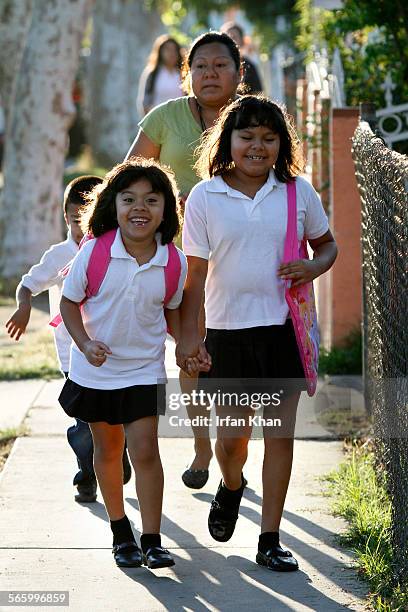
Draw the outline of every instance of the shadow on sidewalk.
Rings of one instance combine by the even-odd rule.
[[[167,609],[208,610],[210,605],[219,610],[232,609],[236,610],[267,609],[278,612],[296,609],[298,604],[329,612],[334,612],[345,608],[332,599],[324,595],[312,585],[309,576],[302,571],[284,575],[274,573],[243,557],[232,555],[226,558],[212,548],[204,548],[194,536],[163,515],[163,524],[162,533],[176,542],[189,540],[188,546],[182,545],[189,557],[188,560],[171,549],[177,563],[173,569],[175,579],[168,576],[161,576],[148,570],[143,572],[139,569],[122,571],[134,581],[145,586],[154,597]],[[138,502],[130,497],[125,499],[134,509],[139,510]],[[206,498],[201,501],[209,501],[212,497],[206,494],[197,494]],[[274,597],[275,592],[283,597]],[[214,543],[221,548],[222,544]],[[287,603],[281,599],[288,599]]]
[[[285,531],[280,529],[281,538],[296,557],[296,552],[325,577],[342,589],[350,591],[350,584],[342,574],[344,570],[350,570],[349,564],[337,560],[333,564],[333,558],[315,546],[305,542]],[[317,545],[324,544],[330,547],[339,549],[335,544],[336,533],[323,528],[309,520],[292,512],[284,510],[283,517],[319,541]],[[311,579],[306,573],[297,571],[290,576],[295,580],[290,583],[290,590],[281,591],[283,596],[289,592],[294,596],[293,589],[294,585],[299,586],[298,576],[303,575],[308,585],[308,592],[296,601],[305,605],[310,605],[313,600],[319,604],[319,610],[345,609],[336,602],[325,597],[321,592],[316,590],[310,585]],[[257,525],[261,525],[261,514],[257,510],[241,504],[240,514]],[[255,579],[253,572],[245,559],[238,557],[230,556],[241,572],[251,572],[251,578]],[[262,498],[252,489],[247,487],[242,498],[262,506]],[[206,493],[197,493],[193,496],[200,501],[210,504],[214,496]],[[326,599],[338,607],[329,608]],[[261,573],[257,572],[256,579],[265,584],[260,578]],[[362,595],[359,589],[355,589],[357,597]],[[274,590],[279,586],[274,584]],[[314,590],[314,593],[310,592],[310,588]]]

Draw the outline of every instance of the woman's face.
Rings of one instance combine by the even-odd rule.
[[[162,62],[165,66],[169,68],[173,68],[177,67],[178,59],[179,61],[178,49],[176,45],[173,41],[169,41],[164,43],[161,49],[161,58]]]
[[[241,79],[241,72],[236,66],[227,46],[221,43],[216,42],[207,44],[198,48],[193,57],[190,72],[191,84],[193,92],[198,101],[205,105],[221,107],[231,98],[234,98],[238,86]]]

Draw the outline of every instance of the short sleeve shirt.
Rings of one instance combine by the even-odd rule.
[[[119,229],[111,248],[111,259],[105,277],[97,294],[89,298],[82,307],[82,317],[85,329],[91,339],[99,340],[106,344],[112,352],[101,367],[92,366],[75,344],[72,345],[69,377],[80,386],[97,389],[116,389],[141,384],[155,384],[165,379],[166,374],[164,365],[166,330],[163,303],[166,288],[164,270],[168,260],[168,248],[160,243],[160,234],[156,234],[157,252],[150,261],[141,265],[125,250]],[[84,299],[87,282],[87,266],[96,240],[90,240],[81,248],[72,265],[63,287],[63,296],[74,302],[79,303]],[[166,307],[175,310],[181,302],[187,268],[185,255],[178,249],[181,265],[181,272],[177,291]]]
[[[188,193],[199,180],[199,178],[193,169],[195,160],[194,151],[200,143],[201,129],[192,114],[187,97],[181,97],[162,104],[153,109],[140,121],[139,125],[148,138],[155,144],[161,147],[159,161],[169,166],[175,174],[178,187],[182,193]]]
[[[287,221],[287,197],[286,184],[278,182],[272,169],[266,182],[252,199],[227,185],[220,175],[198,183],[189,195],[186,204],[183,231],[183,250],[186,255],[208,259],[208,270],[205,293],[206,326],[215,329],[240,329],[252,327],[284,324],[289,314],[284,294],[284,281],[277,276],[278,268],[283,260]],[[328,221],[319,197],[311,184],[299,176],[296,180],[297,200],[297,220],[298,240],[319,238],[329,230]]]

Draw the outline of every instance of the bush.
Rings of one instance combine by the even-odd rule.
[[[319,359],[319,375],[327,374],[330,375],[362,375],[362,337],[361,332],[356,330],[349,335],[342,347],[333,347],[330,352],[321,347]]]

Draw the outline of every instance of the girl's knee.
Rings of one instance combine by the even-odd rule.
[[[123,448],[122,444],[118,444],[117,441],[105,441],[103,442],[94,440],[94,459],[96,462],[101,461],[108,462],[112,462],[121,460],[123,453]]]
[[[292,453],[294,444],[294,438],[278,438],[271,436],[266,436],[265,434],[264,439],[265,452],[270,453],[268,452],[277,453]]]
[[[224,454],[231,458],[239,458],[247,455],[247,451],[248,439],[225,438],[218,440],[218,442]]]
[[[158,445],[151,441],[141,441],[133,448],[128,447],[129,453],[133,464],[141,465],[145,465],[152,464],[156,461],[160,460]]]

